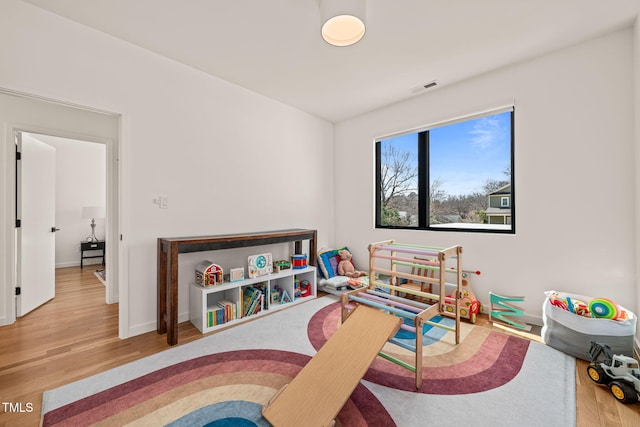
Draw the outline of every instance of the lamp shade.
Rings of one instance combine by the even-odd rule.
[[[105,216],[105,208],[101,206],[86,206],[88,207],[83,207],[82,217],[87,219],[104,218]]]
[[[357,43],[364,35],[366,30],[365,26],[366,18],[366,0],[320,0],[321,22],[322,27],[321,32],[323,39],[328,43],[335,46],[347,46]]]

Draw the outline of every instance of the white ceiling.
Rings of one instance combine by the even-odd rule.
[[[321,39],[318,0],[22,0],[34,5],[145,48],[271,98],[331,121],[337,122],[416,95],[410,90],[436,79],[440,87],[618,29],[631,26],[640,10],[640,0],[368,0],[366,36],[354,46],[341,48],[330,46]]]

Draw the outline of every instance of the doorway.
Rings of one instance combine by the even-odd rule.
[[[119,243],[120,239],[119,212],[119,155],[120,115],[97,111],[21,94],[4,91],[0,88],[0,125],[5,131],[0,136],[0,196],[3,206],[0,210],[0,325],[13,323],[16,319],[16,286],[18,282],[17,261],[18,257],[16,245],[17,225],[16,199],[17,193],[15,136],[18,132],[52,136],[100,144],[104,145],[106,152],[106,216],[104,224],[105,241],[113,243],[107,245],[106,255],[109,265],[109,273],[106,283],[106,303],[119,303]],[[126,308],[121,304],[119,308],[120,313]],[[121,322],[120,335],[123,335]],[[86,226],[89,232],[89,222]]]
[[[16,299],[16,314],[19,318],[55,297],[57,269],[81,265],[81,269],[96,271],[96,277],[106,286],[105,228],[106,216],[106,144],[19,131],[16,137],[19,156],[16,167],[17,172],[17,217],[21,224],[17,231],[17,267],[18,285],[22,287]]]

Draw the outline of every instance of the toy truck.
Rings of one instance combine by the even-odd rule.
[[[613,355],[609,345],[592,341],[589,353],[591,362],[587,369],[588,376],[596,383],[606,385],[617,400],[623,403],[637,403],[640,398],[640,370],[638,362],[634,358],[623,355]]]

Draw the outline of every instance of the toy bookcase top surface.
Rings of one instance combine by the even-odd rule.
[[[225,234],[206,236],[168,237],[157,239],[163,244],[177,244],[178,253],[183,253],[212,250],[226,249],[242,247],[256,246],[304,240],[313,240],[314,245],[310,250],[314,254],[309,254],[310,259],[315,259],[315,242],[317,231],[310,229],[284,229],[280,230],[259,232]]]

